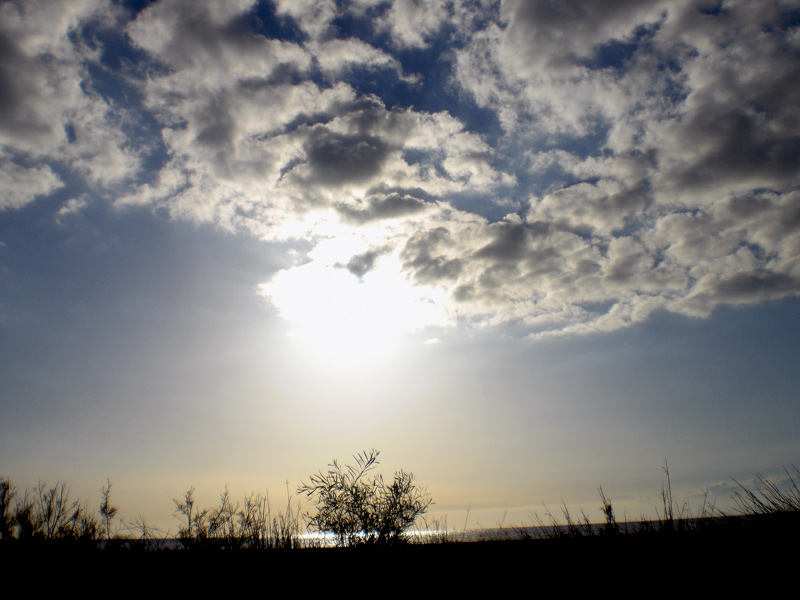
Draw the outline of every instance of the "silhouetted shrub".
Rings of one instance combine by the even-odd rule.
[[[310,477],[310,481],[299,486],[298,493],[305,494],[316,502],[317,514],[306,516],[312,530],[335,535],[340,546],[352,546],[364,543],[389,544],[405,541],[404,532],[413,525],[417,518],[425,513],[432,501],[427,493],[414,484],[414,474],[402,470],[397,472],[388,485],[380,474],[370,478],[370,474],[378,464],[379,451],[371,450],[354,456],[355,465],[340,466],[335,459],[326,473],[321,471]]]

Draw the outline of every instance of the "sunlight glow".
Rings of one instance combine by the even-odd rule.
[[[346,268],[352,257],[366,251],[357,239],[342,236],[321,241],[309,255],[310,263],[280,271],[271,281],[260,286],[260,291],[279,311],[282,318],[296,326],[290,335],[302,343],[308,351],[328,361],[340,363],[355,362],[362,364],[383,358],[397,347],[404,335],[427,326],[445,325],[447,320],[441,308],[443,299],[437,290],[411,285],[401,270],[401,265],[397,257],[389,254],[378,257],[373,267],[361,279]]]

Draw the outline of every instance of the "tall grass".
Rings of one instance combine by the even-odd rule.
[[[695,532],[740,531],[749,524],[747,518],[765,515],[782,515],[787,518],[774,521],[777,527],[800,528],[800,469],[792,465],[793,473],[784,468],[785,476],[773,480],[756,474],[757,484],[751,487],[734,480],[740,489],[731,496],[738,510],[726,512],[717,509],[714,499],[709,499],[708,487],[701,493],[702,501],[695,513],[687,502],[680,503],[673,493],[669,467],[666,460],[662,468],[664,477],[654,518],[641,515],[639,520],[619,520],[611,499],[600,486],[598,490],[604,522],[591,523],[582,508],[578,517],[572,513],[562,498],[560,511],[553,511],[543,502],[543,517],[535,511],[529,511],[529,522],[508,529],[499,524],[498,529],[490,530],[484,529],[481,535],[470,536],[474,539],[559,539],[598,536],[634,535],[643,536],[660,536]]]
[[[757,474],[758,486],[754,491],[734,479],[733,480],[741,489],[733,494],[733,499],[741,514],[748,516],[763,514],[790,513],[800,513],[800,488],[797,483],[800,478],[800,470],[792,464],[793,473],[784,467],[786,477],[783,483],[786,489],[781,489],[778,483]]]
[[[16,539],[21,541],[52,540],[89,541],[96,540],[101,530],[100,524],[93,511],[89,510],[88,503],[70,499],[70,487],[59,481],[53,486],[48,486],[43,481],[31,492],[26,491],[21,497],[8,479],[0,479],[0,537],[4,540]]]
[[[109,549],[157,550],[171,548],[194,550],[262,550],[289,549],[326,544],[322,541],[305,535],[307,529],[299,503],[287,486],[285,505],[274,510],[268,493],[254,492],[236,501],[225,487],[216,506],[201,508],[194,499],[194,487],[173,501],[179,525],[177,535],[155,528],[142,517],[132,521],[116,518],[119,509],[112,505],[110,480],[100,491],[99,517],[86,500],[72,499],[70,487],[61,481],[51,486],[41,482],[32,490],[21,493],[7,478],[0,478],[0,544],[57,544]],[[497,525],[507,539],[574,538],[601,535],[610,536],[676,534],[680,532],[728,530],[760,520],[761,515],[782,515],[788,518],[769,519],[774,526],[797,528],[800,523],[800,468],[784,469],[785,476],[775,479],[756,474],[756,484],[749,485],[733,480],[740,488],[731,496],[736,508],[733,512],[718,511],[705,490],[699,510],[693,514],[687,503],[680,504],[673,495],[669,467],[665,460],[663,482],[655,519],[642,518],[636,522],[619,521],[612,502],[601,486],[598,490],[604,523],[592,524],[582,508],[579,517],[572,513],[562,499],[559,511],[552,511],[544,504],[544,518],[533,511],[530,526],[507,527],[504,520]],[[466,539],[467,516],[463,532],[449,532],[446,520],[420,520],[409,533],[408,541],[418,544],[442,544]]]
[[[244,495],[241,505],[233,501],[227,488],[221,494],[218,506],[200,509],[195,504],[193,487],[189,489],[182,500],[173,499],[176,509],[174,515],[186,524],[179,528],[179,539],[183,548],[222,549],[291,549],[299,546],[301,542],[300,515],[299,507],[295,507],[289,494],[287,481],[287,502],[285,511],[273,512],[268,495],[257,492]]]

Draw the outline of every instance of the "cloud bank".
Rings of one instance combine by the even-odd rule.
[[[227,230],[272,241],[306,239],[312,249],[293,269],[317,261],[320,268],[347,272],[366,287],[372,283],[368,274],[386,260],[398,265],[397,275],[437,306],[435,324],[512,325],[531,336],[613,330],[643,321],[657,309],[703,318],[723,304],[749,304],[800,294],[800,3],[793,1],[748,2],[567,0],[447,2],[358,0],[197,2],[160,0],[137,10],[113,2],[32,0],[3,3],[0,13],[0,211],[21,210],[56,193],[69,197],[60,210],[79,210],[87,198],[125,210],[140,205],[171,218],[213,223]],[[330,258],[312,248],[333,238],[347,239],[350,256]]]

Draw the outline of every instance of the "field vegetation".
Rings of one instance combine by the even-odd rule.
[[[400,470],[388,481],[376,472],[379,452],[372,450],[355,455],[351,465],[342,465],[336,460],[300,484],[295,493],[310,500],[315,510],[304,513],[287,485],[286,503],[275,511],[267,494],[256,492],[235,500],[225,487],[216,506],[200,507],[195,500],[193,487],[173,501],[178,532],[162,531],[148,525],[143,516],[133,521],[118,517],[118,509],[113,503],[111,482],[100,488],[100,501],[96,513],[85,500],[71,498],[69,485],[59,482],[51,486],[41,482],[32,490],[19,491],[8,478],[0,478],[0,548],[80,548],[100,551],[145,550],[234,551],[285,550],[328,546],[351,547],[387,547],[455,544],[466,539],[465,532],[448,531],[445,523],[427,523],[424,515],[433,502],[427,491],[417,486],[413,473]],[[581,538],[604,539],[662,539],[680,536],[736,536],[763,532],[788,537],[800,531],[800,470],[793,466],[781,483],[758,475],[754,488],[740,484],[733,496],[735,511],[719,511],[705,499],[697,514],[690,514],[687,505],[679,506],[673,497],[668,466],[656,518],[619,523],[612,501],[601,487],[599,493],[604,523],[592,523],[582,510],[580,516],[572,515],[564,503],[556,515],[545,506],[544,518],[532,513],[530,524],[502,529],[506,540],[521,542],[536,539],[566,540]]]

